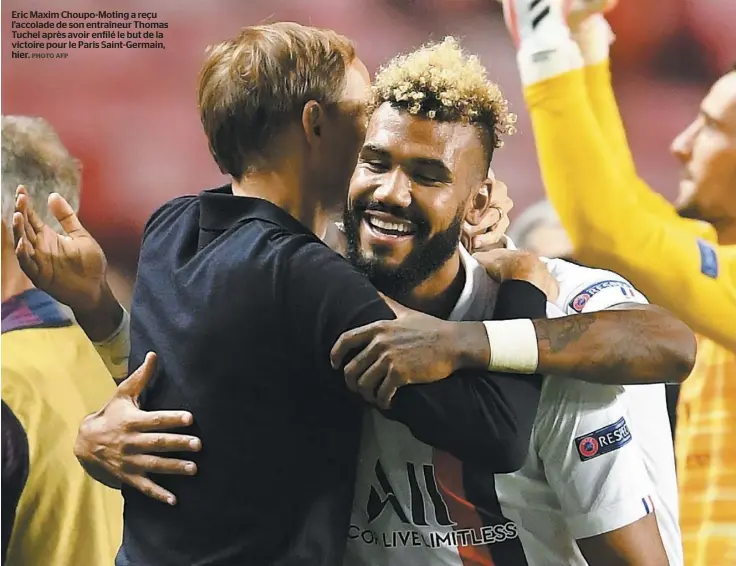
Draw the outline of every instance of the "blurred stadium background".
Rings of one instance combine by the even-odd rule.
[[[50,121],[69,150],[84,163],[82,220],[103,245],[113,266],[116,290],[127,304],[135,271],[140,233],[149,214],[166,199],[218,185],[224,181],[208,152],[196,110],[195,83],[206,46],[234,34],[240,27],[266,21],[286,20],[332,28],[356,40],[360,56],[372,71],[397,53],[449,34],[459,37],[467,49],[480,55],[492,78],[501,84],[519,118],[517,133],[493,160],[498,177],[505,180],[516,203],[512,218],[543,195],[528,119],[523,106],[513,50],[496,0],[186,0],[66,0],[62,3],[21,0],[5,0],[2,5],[2,113],[41,116]],[[736,59],[736,36],[732,33],[736,15],[736,0],[621,0],[610,19],[618,38],[613,51],[616,88],[634,153],[643,177],[667,196],[674,197],[679,172],[668,152],[670,140],[691,120],[708,85]],[[11,59],[11,11],[18,10],[88,11],[108,10],[157,12],[158,20],[170,24],[165,33],[166,50],[70,50],[68,59],[34,60]],[[589,198],[596,198],[594,185]]]

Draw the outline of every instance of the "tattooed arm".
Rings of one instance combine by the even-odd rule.
[[[363,351],[345,369],[346,380],[368,397],[375,395],[377,379],[388,373],[394,387],[430,381],[427,375],[416,375],[427,367],[428,360],[441,360],[439,366],[446,370],[432,375],[431,381],[439,380],[453,371],[488,368],[509,373],[557,375],[600,384],[645,384],[683,381],[692,369],[695,355],[695,339],[689,328],[665,310],[645,304],[646,300],[628,282],[609,272],[586,273],[587,278],[573,272],[577,294],[568,292],[560,298],[558,282],[539,259],[525,252],[496,251],[481,253],[484,267],[497,280],[522,280],[536,286],[544,292],[559,314],[572,311],[583,313],[559,318],[489,322],[495,330],[490,331],[484,322],[450,322],[412,318],[410,309],[402,308],[397,319],[369,329],[360,329]],[[533,362],[529,362],[529,350],[536,350]]]
[[[547,261],[544,267],[556,281],[565,281],[564,291],[554,297],[547,293],[558,312],[573,315],[560,318],[534,320],[538,351],[538,371],[543,374],[566,376],[593,383],[612,384],[635,384],[681,382],[688,376],[694,364],[696,348],[694,335],[688,327],[666,310],[647,304],[647,299],[628,282],[613,272],[582,267],[558,260]],[[541,260],[529,252],[507,250],[473,255],[496,281],[519,278],[537,284],[528,276],[540,268]]]
[[[539,374],[562,375],[594,383],[609,384],[640,384],[685,381],[695,362],[696,345],[693,333],[687,326],[665,310],[655,306],[630,303],[624,303],[602,311],[551,319],[533,320],[538,340],[539,356]]]

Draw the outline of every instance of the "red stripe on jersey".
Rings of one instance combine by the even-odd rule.
[[[484,524],[474,505],[467,501],[463,484],[462,463],[451,455],[435,449],[433,453],[433,462],[438,487],[447,505],[451,517],[456,523],[454,530],[472,529],[479,533]],[[494,566],[494,562],[487,546],[462,546],[458,544],[458,551],[464,566]]]

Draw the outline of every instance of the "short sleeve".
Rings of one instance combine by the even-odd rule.
[[[556,304],[564,313],[570,315],[594,312],[604,310],[623,303],[649,304],[647,298],[628,281],[619,275],[610,271],[583,267],[559,260],[552,260],[547,263],[550,270],[560,283],[560,295]]]
[[[575,539],[587,538],[609,532],[635,522],[654,510],[650,495],[653,490],[637,435],[627,414],[623,387],[592,384],[561,378],[549,377],[545,382],[542,394],[544,413],[538,418],[536,444],[549,484],[558,497],[568,528]]]

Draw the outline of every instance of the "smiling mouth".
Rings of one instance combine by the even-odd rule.
[[[366,215],[363,220],[371,232],[379,236],[394,238],[399,238],[411,236],[416,232],[415,226],[410,222],[406,221],[390,220],[378,218],[372,215]]]

